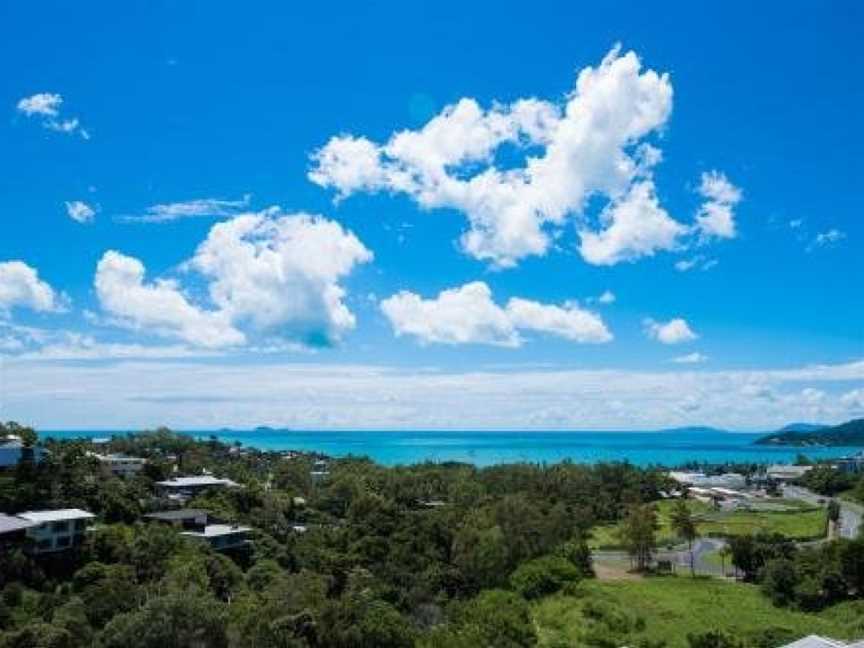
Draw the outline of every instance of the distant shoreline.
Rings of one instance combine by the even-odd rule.
[[[385,431],[238,431],[222,429],[177,432],[206,441],[211,435],[225,443],[236,443],[263,451],[288,451],[316,452],[334,457],[365,456],[384,465],[407,465],[425,462],[460,462],[483,466],[522,462],[539,463],[556,463],[567,460],[587,464],[617,461],[626,461],[637,466],[740,463],[766,464],[794,462],[801,449],[795,447],[755,445],[760,433],[731,433],[719,431],[615,432],[555,432]],[[106,437],[136,433],[116,430],[68,430],[64,431],[40,431],[40,437],[61,439]],[[807,448],[805,454],[816,460],[832,458],[849,453],[842,448]]]

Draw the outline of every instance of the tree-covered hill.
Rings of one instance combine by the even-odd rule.
[[[864,419],[855,419],[842,424],[808,431],[792,430],[781,430],[758,439],[755,443],[761,445],[814,446],[864,446]]]

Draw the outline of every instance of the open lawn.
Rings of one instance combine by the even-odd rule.
[[[721,535],[725,536],[750,534],[757,531],[776,532],[792,539],[812,539],[825,536],[828,513],[823,509],[792,500],[772,500],[771,503],[786,510],[755,511],[751,510],[727,511],[715,511],[707,504],[692,500],[687,503],[699,519],[698,526],[701,535]],[[659,527],[657,534],[658,547],[663,547],[678,543],[676,537],[670,526],[670,517],[674,502],[668,500],[657,503]],[[593,528],[589,544],[594,549],[611,549],[620,547],[621,543],[617,533],[617,525],[604,525]]]
[[[687,648],[687,634],[712,629],[723,629],[748,640],[748,646],[777,646],[789,639],[815,633],[842,639],[864,636],[864,606],[860,602],[843,604],[817,614],[811,614],[775,607],[752,585],[708,579],[691,579],[687,577],[657,577],[638,580],[604,581],[584,581],[572,596],[558,595],[541,600],[533,608],[542,646],[569,646],[574,648],[601,645],[590,641],[591,636],[613,640],[609,645],[634,645],[641,640],[666,641],[666,648]]]

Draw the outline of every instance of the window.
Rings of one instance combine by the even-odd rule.
[[[71,542],[71,538],[68,536],[61,536],[56,539],[56,548],[65,548],[70,546]]]
[[[60,521],[58,522],[53,522],[51,526],[51,530],[55,533],[60,533],[68,531],[68,521]]]

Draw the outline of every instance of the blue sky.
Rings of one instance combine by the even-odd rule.
[[[195,1],[85,6],[57,3],[0,8],[1,192],[5,200],[0,252],[0,353],[3,357],[1,415],[46,427],[281,425],[316,428],[644,428],[701,423],[751,430],[798,419],[837,421],[864,413],[864,298],[860,257],[862,235],[862,9],[855,3],[794,2],[754,9],[749,3],[656,7],[620,2],[580,6],[569,3],[388,3],[305,6],[267,2],[244,8]]]

